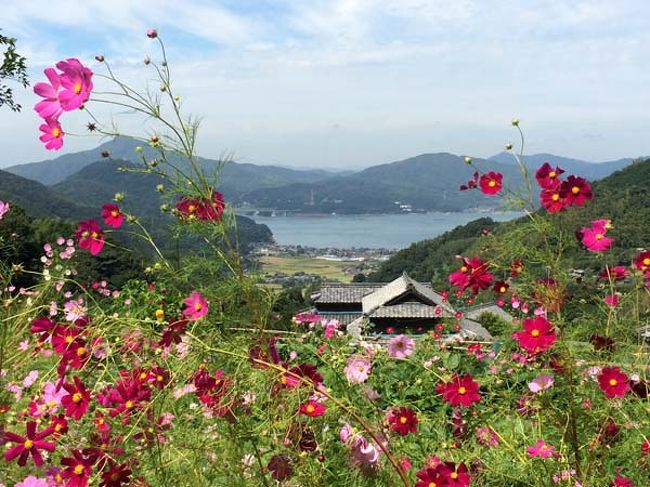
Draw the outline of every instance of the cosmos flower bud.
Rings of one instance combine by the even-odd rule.
[[[517,127],[517,125],[518,127],[520,122],[519,119],[515,118],[513,118],[511,122],[513,126]]]
[[[160,206],[160,211],[164,213],[169,212],[170,208],[168,204],[164,204]]]
[[[153,145],[157,145],[159,142],[160,141],[158,136],[156,135],[152,135],[149,140],[150,144]]]
[[[513,144],[511,143],[507,143],[505,147],[507,151],[509,151],[513,149]]]
[[[146,34],[148,38],[153,39],[157,38],[158,36],[157,30],[155,29],[149,29]]]
[[[101,152],[101,156],[104,158],[109,158],[110,156],[110,152],[106,150],[104,150]]]
[[[156,187],[156,191],[160,193],[164,192],[164,185],[160,184],[159,183]]]
[[[149,56],[145,56],[143,61],[145,65],[149,65],[151,62],[151,60]]]
[[[465,156],[464,160],[466,164],[471,165],[473,161],[472,157],[468,156]]]
[[[154,168],[158,165],[158,161],[155,159],[154,159],[150,161],[149,164],[152,168]]]
[[[135,152],[140,153],[144,150],[143,149],[142,146],[136,146],[135,148]]]
[[[162,92],[166,92],[167,90],[167,89],[166,85],[162,84],[160,87],[160,91]]]
[[[104,59],[104,55],[96,55],[95,58],[98,62],[104,62],[105,58]]]
[[[132,223],[136,221],[136,217],[134,215],[129,214],[125,216],[127,217],[126,218],[129,223]]]
[[[114,197],[114,201],[119,202],[123,201],[124,199],[124,194],[119,192],[117,193],[116,193]]]

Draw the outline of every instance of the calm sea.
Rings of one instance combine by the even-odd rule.
[[[483,217],[490,217],[494,220],[505,221],[521,216],[520,212],[465,212],[463,213],[427,213],[371,215],[339,215],[313,216],[309,215],[265,217],[259,216],[253,217],[256,222],[265,224],[272,230],[276,243],[284,245],[299,245],[312,247],[353,248],[380,248],[397,249],[406,247],[416,241],[434,237],[455,227]]]

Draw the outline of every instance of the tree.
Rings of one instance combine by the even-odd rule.
[[[16,52],[15,47],[16,39],[8,37],[0,34],[0,46],[5,46],[2,59],[2,65],[0,65],[0,108],[6,104],[12,111],[20,111],[21,105],[15,102],[13,96],[13,90],[1,81],[7,80],[19,83],[26,88],[29,84],[26,69],[26,58]]]

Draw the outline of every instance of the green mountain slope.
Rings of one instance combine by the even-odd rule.
[[[613,222],[614,228],[610,234],[616,239],[612,252],[625,262],[639,249],[650,246],[650,227],[646,224],[650,219],[650,159],[634,163],[600,181],[593,182],[594,199],[582,208],[575,207],[562,214],[562,225],[569,231],[575,231],[597,218],[608,218]],[[514,228],[526,223],[526,218],[497,224],[488,218],[474,221],[454,229],[433,239],[420,241],[401,251],[384,263],[367,279],[379,281],[389,281],[399,276],[404,270],[414,277],[420,280],[445,283],[450,270],[457,265],[454,255],[471,255],[477,252],[482,244],[481,230],[486,227],[496,234],[506,238],[514,233]],[[598,269],[603,266],[596,255],[580,250],[570,251],[568,256],[573,267]]]
[[[0,170],[0,200],[14,202],[18,204],[34,217],[54,217],[66,219],[78,219],[89,218],[95,214],[96,210],[90,206],[79,202],[75,197],[69,198],[35,181]]]

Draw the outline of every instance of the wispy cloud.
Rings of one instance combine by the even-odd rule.
[[[231,150],[242,160],[297,165],[358,166],[398,159],[426,151],[449,151],[487,155],[499,150],[511,135],[507,122],[515,114],[523,120],[529,135],[529,150],[560,153],[576,157],[601,159],[650,153],[647,142],[649,93],[650,35],[644,20],[650,17],[650,3],[643,0],[616,2],[595,0],[567,2],[560,0],[503,1],[455,0],[193,0],[85,1],[61,0],[57,2],[0,0],[3,29],[19,38],[19,46],[27,53],[36,78],[44,66],[64,57],[77,56],[88,60],[102,51],[128,80],[143,86],[150,75],[140,61],[145,54],[155,54],[154,45],[142,34],[147,27],[157,26],[167,43],[177,83],[188,110],[205,118],[200,149],[208,156]],[[33,134],[37,123],[29,109],[19,115],[4,113],[0,119],[0,141],[4,149],[0,165],[47,157]],[[68,151],[91,144],[70,139]],[[35,101],[26,92],[20,96],[26,107]],[[81,113],[73,121],[84,121]]]

